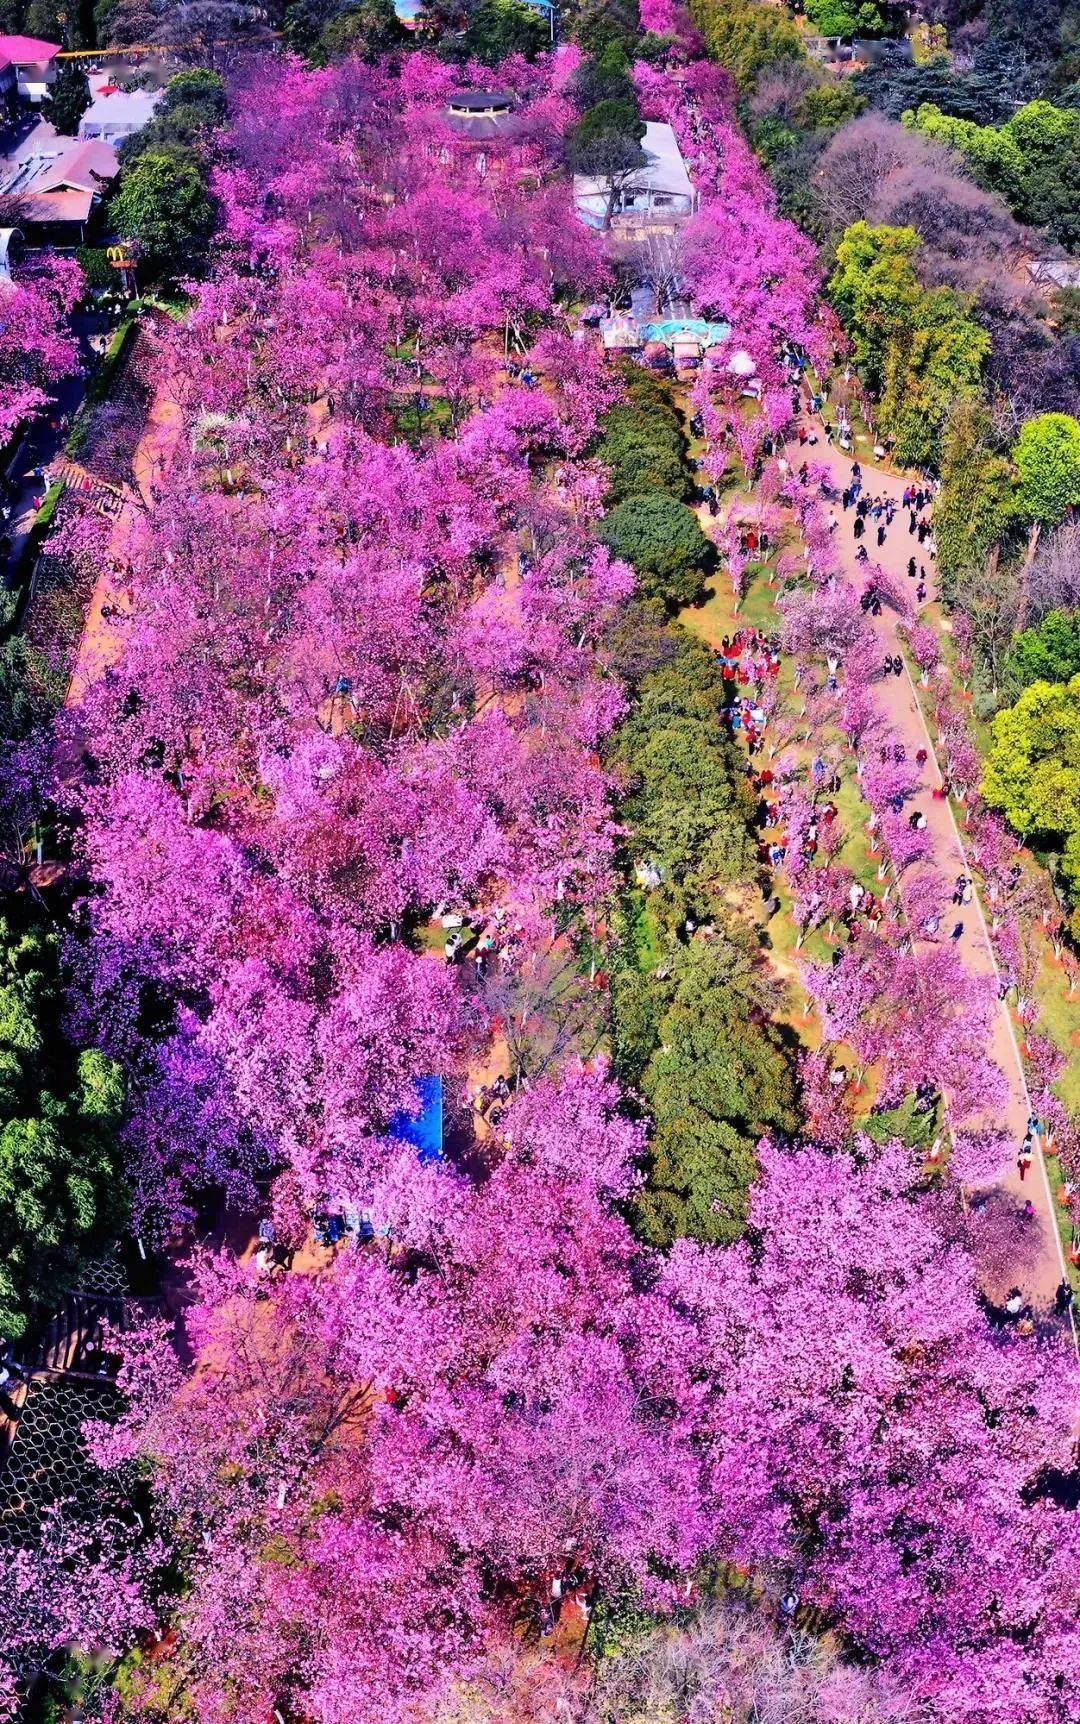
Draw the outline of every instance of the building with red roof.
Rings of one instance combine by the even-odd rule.
[[[56,57],[61,51],[61,46],[37,38],[21,35],[0,35],[0,59],[8,62],[15,68],[17,95],[37,105],[46,99],[57,74]]]
[[[105,191],[118,174],[119,162],[115,150],[103,140],[76,140],[58,133],[49,123],[41,119],[8,157],[0,158],[0,194],[17,207],[18,223],[28,242],[72,246],[84,244],[93,218]]]

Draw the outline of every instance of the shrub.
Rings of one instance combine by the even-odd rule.
[[[616,555],[630,562],[638,573],[640,587],[645,596],[659,600],[672,608],[691,603],[701,596],[706,574],[715,560],[715,552],[692,510],[673,496],[660,492],[629,497],[612,510],[601,523],[600,536]]]

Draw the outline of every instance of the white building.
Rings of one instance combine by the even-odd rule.
[[[78,133],[80,139],[99,139],[112,143],[137,133],[151,120],[164,92],[141,90],[127,92],[105,83],[95,91],[92,86],[93,100],[80,119]]]
[[[693,213],[697,205],[697,197],[671,125],[647,121],[641,147],[647,159],[619,188],[612,214],[611,231],[621,238],[633,237],[636,230],[648,231],[676,227]],[[574,175],[574,197],[579,216],[591,227],[603,228],[607,213],[610,193],[606,181],[581,175]]]

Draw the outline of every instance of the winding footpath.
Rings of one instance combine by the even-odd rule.
[[[921,749],[926,749],[925,792],[914,804],[925,814],[932,847],[931,861],[941,873],[949,900],[955,880],[961,873],[976,879],[950,800],[933,798],[931,788],[944,780],[917,693],[896,614],[884,606],[880,616],[871,618],[884,656],[898,654],[904,661],[903,676],[883,676],[874,688],[879,708],[895,740],[904,744],[910,759]],[[830,446],[800,452],[794,443],[786,452],[795,462],[807,456],[831,469],[834,484],[841,492],[850,484],[853,461],[859,459],[865,495],[895,498],[898,510],[882,547],[877,548],[872,525],[864,539],[872,563],[876,561],[915,600],[915,584],[906,573],[911,554],[927,568],[928,599],[936,598],[936,568],[908,529],[908,512],[900,501],[908,481],[882,470],[861,457],[847,457]],[[994,1187],[1020,1203],[1029,1198],[1035,1207],[1040,1229],[1040,1250],[1032,1266],[1025,1273],[1018,1268],[1011,1284],[1020,1286],[1030,1304],[1045,1311],[1067,1270],[1044,1158],[1038,1152],[1024,1181],[1011,1160]],[[1032,1108],[1009,1006],[1001,1000],[996,1013],[990,1053],[1007,1077],[1010,1099],[1002,1123],[1019,1150]],[[949,905],[941,936],[959,920],[965,925],[957,946],[970,972],[999,984],[1000,977],[977,887],[973,903],[960,909]],[[844,511],[837,502],[834,541],[843,571],[860,593],[868,585],[867,566],[856,559],[855,510]],[[994,1288],[992,1294],[1005,1294],[1008,1288]]]

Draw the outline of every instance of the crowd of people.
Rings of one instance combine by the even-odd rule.
[[[717,656],[722,678],[734,696],[724,710],[733,733],[743,737],[752,756],[760,744],[768,723],[768,712],[763,702],[764,693],[770,682],[778,677],[781,663],[779,640],[753,627],[745,627],[730,637],[724,636]]]

